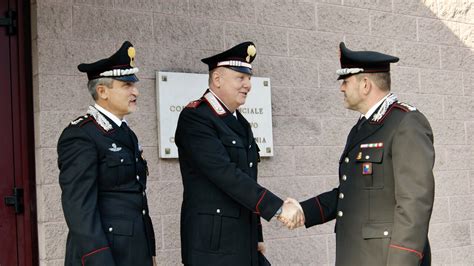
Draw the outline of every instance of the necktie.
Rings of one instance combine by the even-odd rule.
[[[357,131],[359,131],[361,127],[367,119],[366,120],[365,116],[362,116],[358,121],[356,125],[357,125]]]

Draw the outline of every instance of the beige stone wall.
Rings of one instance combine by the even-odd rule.
[[[393,69],[393,90],[401,99],[418,107],[429,119],[434,130],[437,156],[435,168],[436,186],[436,199],[430,230],[434,265],[474,265],[474,100],[474,0],[305,0],[295,1],[241,0],[32,0],[36,157],[38,219],[41,265],[62,265],[67,227],[62,216],[58,178],[56,146],[59,135],[68,122],[85,112],[91,101],[86,88],[86,77],[77,71],[76,65],[110,55],[125,40],[129,40],[137,47],[137,61],[141,70],[139,112],[129,117],[130,124],[140,138],[150,165],[149,200],[156,233],[159,265],[180,265],[179,218],[182,188],[177,160],[158,160],[155,70],[203,73],[208,69],[198,60],[245,40],[255,40],[258,50],[255,66],[256,76],[271,77],[275,156],[260,163],[260,183],[283,197],[292,196],[301,200],[329,189],[337,183],[338,159],[350,127],[354,124],[357,114],[344,109],[335,74],[338,63],[338,43],[344,40],[351,49],[373,49],[399,56],[401,60]],[[274,265],[334,265],[334,245],[333,223],[312,228],[289,231],[274,221],[263,224],[268,250],[267,255]]]

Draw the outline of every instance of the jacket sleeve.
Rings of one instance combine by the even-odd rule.
[[[333,190],[326,192],[302,202],[300,202],[305,216],[305,227],[309,227],[327,222],[336,218],[337,208],[338,194],[339,188],[334,188]]]
[[[423,256],[423,249],[427,242],[428,228],[434,200],[434,179],[432,169],[434,164],[435,154],[433,144],[433,135],[429,124],[425,117],[419,112],[410,112],[403,118],[395,135],[392,146],[392,152],[395,186],[395,197],[396,203],[394,217],[394,223],[388,256],[387,265],[419,265]]]
[[[71,126],[65,129],[58,142],[58,164],[60,172],[59,177],[59,181],[62,191],[62,205],[64,214],[70,233],[70,240],[81,257],[82,265],[115,265],[106,235],[103,230],[102,224],[97,204],[98,190],[97,180],[98,164],[98,157],[95,145],[88,135],[79,127]]]
[[[212,182],[232,198],[248,209],[258,214],[266,220],[269,221],[283,203],[281,199],[265,188],[261,186],[238,167],[235,163],[231,161],[227,151],[219,137],[217,132],[212,123],[210,118],[195,111],[195,109],[184,109],[180,115],[176,132],[175,141],[180,151],[188,156],[198,171],[202,173]]]

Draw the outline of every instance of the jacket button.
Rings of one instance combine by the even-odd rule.
[[[253,167],[253,162],[250,162],[249,165],[249,167]]]
[[[120,162],[123,163],[124,161],[123,157],[122,159],[121,157]]]
[[[347,176],[345,175],[343,175],[342,178],[343,181],[346,181],[347,180]]]
[[[138,162],[138,158],[136,158],[136,162]]]
[[[144,191],[142,192],[143,196],[146,196],[146,192]]]
[[[144,208],[142,211],[143,216],[144,215],[146,215],[146,210]]]
[[[349,163],[349,158],[347,157],[345,157],[344,161],[345,163]]]
[[[235,146],[236,142],[235,140],[234,140],[232,140],[232,144],[234,144]]]
[[[114,230],[112,229],[114,228],[110,227],[108,229],[109,232],[112,232]]]
[[[221,211],[220,209],[217,209],[216,212],[217,213],[219,214]]]
[[[343,199],[344,198],[344,194],[342,193],[340,193],[339,196],[340,199]]]
[[[140,180],[140,178],[138,174],[136,177],[137,180]]]
[[[365,157],[366,160],[370,159],[370,157],[371,156],[367,155]]]
[[[251,149],[251,146],[253,145],[249,145],[249,149]]]
[[[342,211],[338,211],[337,215],[339,216],[337,217],[342,217],[343,216],[343,212]]]
[[[388,231],[384,231],[383,234],[384,236],[388,236],[389,232]]]

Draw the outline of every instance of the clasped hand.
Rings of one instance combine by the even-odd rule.
[[[282,207],[282,211],[281,213],[277,218],[277,219],[290,229],[294,229],[304,225],[305,221],[305,218],[303,210],[301,206],[298,201],[292,198],[287,198],[284,202]]]

